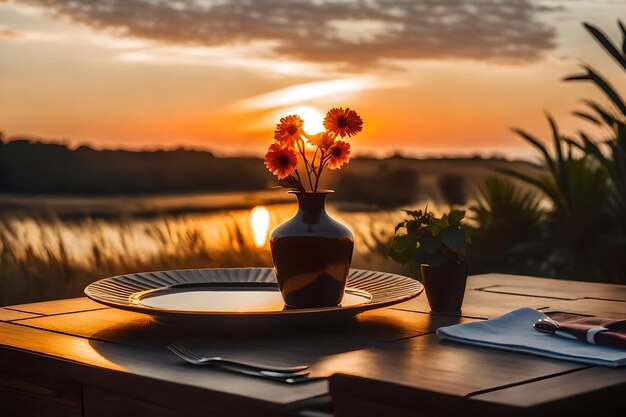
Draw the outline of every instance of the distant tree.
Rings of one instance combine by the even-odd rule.
[[[335,199],[339,201],[357,202],[371,204],[380,207],[397,207],[410,204],[415,202],[419,189],[419,176],[414,170],[407,168],[393,169],[383,168],[376,175],[366,179],[361,175],[349,172],[345,172],[339,179],[335,187],[337,194]]]
[[[467,181],[463,176],[456,174],[443,174],[438,178],[437,183],[439,189],[447,204],[452,205],[463,205],[467,203],[468,199]]]

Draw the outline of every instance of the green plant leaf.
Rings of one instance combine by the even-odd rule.
[[[440,249],[433,253],[428,256],[422,263],[425,263],[429,265],[437,267],[438,266],[442,266],[451,263],[451,259]]]
[[[429,233],[434,236],[438,235],[441,229],[440,223],[439,219],[432,218],[434,219],[428,219],[428,223],[426,223],[425,230]]]
[[[451,226],[443,230],[441,234],[441,242],[450,248],[459,250],[464,248],[466,240],[466,233],[464,229],[457,225],[458,226]]]
[[[432,235],[426,232],[419,240],[420,246],[422,248],[429,254],[433,254],[435,252],[439,249],[441,245],[441,241],[439,238]]]
[[[410,263],[413,259],[413,252],[412,250],[408,250],[400,252],[395,251],[392,246],[389,252],[389,256],[396,262],[401,264],[405,264]]]
[[[428,263],[429,255],[422,247],[418,248],[413,252],[413,256],[412,261],[418,265],[418,266],[422,264],[423,263]]]
[[[420,225],[419,221],[415,220],[411,220],[411,221],[406,222],[406,227],[409,234],[416,234],[419,229]]]
[[[465,211],[459,210],[452,210],[449,214],[448,216],[449,222],[451,225],[458,223],[465,217]]]
[[[401,228],[405,227],[406,221],[403,221],[399,223],[395,226],[394,232],[397,233]]]
[[[392,249],[396,252],[400,252],[411,251],[415,249],[417,245],[417,240],[415,236],[410,234],[403,235],[397,236],[393,239]]]
[[[417,219],[421,217],[422,217],[422,211],[420,210],[402,210],[405,211],[408,215],[412,216]]]
[[[443,214],[440,220],[440,226],[441,230],[442,230],[449,226],[450,222],[449,221],[448,214]]]

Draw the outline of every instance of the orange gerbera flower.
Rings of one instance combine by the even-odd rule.
[[[278,179],[284,179],[293,173],[297,167],[297,155],[293,149],[281,147],[279,143],[275,143],[270,146],[266,155],[265,156],[265,165],[269,171],[278,176]]]
[[[342,137],[348,136],[350,137],[362,131],[363,120],[361,118],[355,111],[348,108],[345,109],[341,108],[334,108],[329,110],[324,119],[323,124],[326,129]]]
[[[335,137],[328,132],[323,132],[313,136],[308,137],[308,142],[324,150],[328,149],[335,141]]]
[[[329,157],[327,165],[331,170],[340,169],[342,165],[349,162],[350,144],[344,141],[338,140],[329,148]]]
[[[276,126],[274,134],[274,139],[280,143],[284,147],[292,147],[295,141],[299,139],[302,132],[303,120],[297,115],[290,115],[280,119],[280,122]]]

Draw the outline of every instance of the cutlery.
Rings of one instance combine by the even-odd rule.
[[[289,374],[287,373],[279,374],[283,376],[278,376],[278,373],[267,371],[258,371],[251,368],[247,368],[228,365],[220,365],[220,368],[244,375],[262,378],[278,382],[290,384],[295,384],[303,382],[309,382],[324,379],[319,377],[308,377],[309,372],[303,373]]]
[[[537,331],[545,333],[552,334],[562,337],[570,339],[579,340],[575,336],[561,330],[559,330],[559,324],[554,320],[547,316],[538,320],[533,326]]]
[[[307,370],[309,366],[278,367],[239,361],[228,359],[218,356],[203,357],[193,352],[179,344],[170,344],[168,349],[185,361],[194,365],[209,366],[213,365],[225,367],[227,366],[240,369],[245,369],[258,372],[265,372],[267,377],[284,377],[305,376],[309,374]]]

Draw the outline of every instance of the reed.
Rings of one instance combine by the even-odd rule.
[[[204,214],[167,215],[149,218],[143,217],[94,218],[62,219],[53,214],[29,215],[13,215],[5,214],[0,216],[0,305],[6,305],[58,298],[81,296],[84,287],[95,280],[108,276],[141,271],[190,268],[254,266],[272,266],[272,261],[268,243],[259,248],[255,245],[248,210],[226,210]],[[332,214],[353,229],[356,243],[352,267],[402,272],[401,268],[387,258],[387,248],[393,227],[400,215],[397,211],[379,212],[336,212]],[[291,216],[296,208],[292,205],[268,206],[270,217],[269,230]]]

